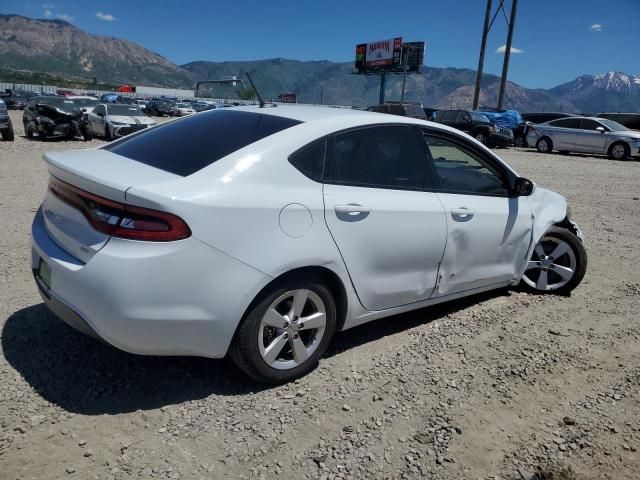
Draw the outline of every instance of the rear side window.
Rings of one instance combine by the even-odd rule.
[[[307,177],[317,182],[321,182],[324,168],[326,140],[327,139],[323,138],[306,146],[289,156],[289,160],[292,165]]]
[[[422,107],[415,105],[405,105],[405,114],[408,116],[425,119],[426,115]]]
[[[195,115],[154,128],[148,131],[106,146],[104,149],[147,165],[182,176],[189,176],[237,150],[278,132],[301,123],[300,121],[277,116],[251,112],[226,110],[222,109]]]
[[[549,123],[551,126],[564,128],[579,129],[580,127],[580,119],[568,118],[564,118],[562,119],[556,120]]]
[[[409,128],[401,126],[363,128],[335,135],[330,169],[328,168],[327,182],[357,186],[377,188],[388,188],[414,190],[424,188],[424,164],[417,155],[415,144],[414,134]]]

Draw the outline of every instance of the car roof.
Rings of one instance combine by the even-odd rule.
[[[75,96],[71,96],[65,97],[73,100],[74,99],[87,99],[98,100],[98,98],[93,96],[87,96],[77,95],[73,95]]]

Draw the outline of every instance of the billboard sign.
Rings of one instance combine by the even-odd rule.
[[[402,37],[396,37],[396,38],[372,42],[364,44],[358,44],[356,47],[356,53],[355,66],[358,71],[379,70],[391,69],[400,65],[402,60]]]

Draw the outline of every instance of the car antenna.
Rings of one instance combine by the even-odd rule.
[[[261,96],[254,84],[248,72],[245,72],[248,79],[252,87],[258,98],[259,102],[259,107],[261,108],[270,107],[274,107],[278,106],[274,103],[266,103]]]

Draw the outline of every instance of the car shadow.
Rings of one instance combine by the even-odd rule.
[[[54,316],[43,303],[18,310],[6,320],[2,333],[2,351],[7,361],[28,383],[44,399],[70,412],[89,415],[126,413],[138,410],[148,410],[192,400],[202,399],[212,395],[243,395],[273,388],[256,382],[245,375],[228,359],[216,360],[194,357],[162,357],[130,354],[79,333]],[[390,317],[337,333],[325,357],[331,357],[351,349],[435,320],[485,300],[505,294],[506,289],[487,293]]]

